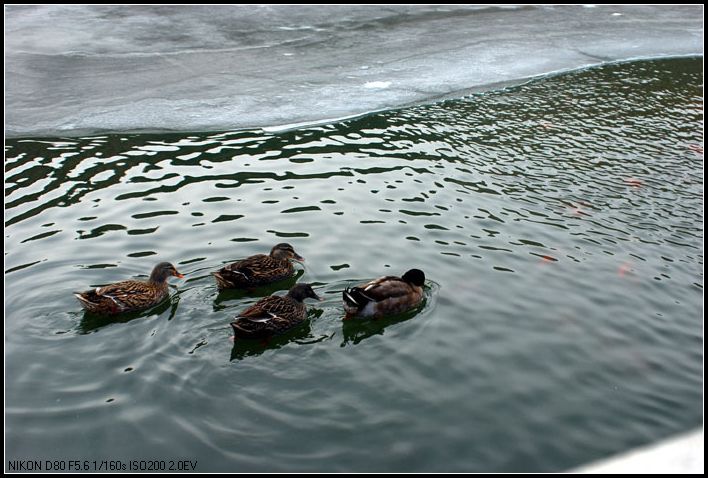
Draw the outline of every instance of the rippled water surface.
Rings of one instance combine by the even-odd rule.
[[[6,142],[5,270],[6,450],[8,459],[77,460],[197,459],[197,471],[557,471],[697,426],[702,423],[703,163],[702,57],[618,64],[542,79],[521,86],[447,102],[373,114],[344,122],[281,132],[246,131],[180,135],[112,135],[77,138],[14,139]],[[218,293],[210,273],[227,262],[265,251],[286,240],[307,260],[299,281],[314,282],[326,301],[312,304],[307,324],[267,344],[232,342],[228,323],[235,314],[258,299],[258,294]],[[413,268],[422,268],[429,278],[425,306],[416,313],[376,322],[342,323],[341,289],[360,280]],[[146,276],[159,261],[172,261],[187,277],[172,282],[172,300],[146,313],[109,320],[84,315],[71,292],[123,279]]]

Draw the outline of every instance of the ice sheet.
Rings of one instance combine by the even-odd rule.
[[[5,131],[7,136],[74,135],[107,131],[210,131],[316,122],[464,94],[538,75],[610,61],[646,57],[703,54],[702,5],[675,6],[441,6],[73,6],[45,5],[41,6],[5,6]]]

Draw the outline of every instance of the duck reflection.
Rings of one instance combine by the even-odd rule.
[[[383,335],[386,328],[393,325],[413,319],[425,306],[425,302],[415,309],[401,314],[375,319],[370,319],[348,318],[342,321],[343,341],[340,346],[343,347],[350,344],[355,345],[368,338],[375,335]]]
[[[300,345],[306,345],[316,343],[324,339],[313,337],[310,323],[311,317],[309,317],[304,323],[282,335],[275,336],[265,340],[235,338],[230,357],[231,361],[245,359],[243,358],[258,356],[270,350],[277,350],[293,342]],[[321,314],[321,310],[318,314],[311,314],[314,316]]]
[[[82,335],[94,332],[108,325],[116,323],[126,323],[139,318],[144,318],[154,316],[160,316],[169,310],[168,320],[172,320],[176,313],[179,302],[179,295],[175,294],[169,299],[146,311],[136,312],[130,312],[111,316],[96,314],[85,310],[79,324],[79,331]]]

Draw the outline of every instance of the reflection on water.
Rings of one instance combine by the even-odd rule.
[[[342,329],[343,338],[342,347],[348,344],[356,345],[363,340],[374,335],[382,335],[388,326],[409,320],[413,318],[419,310],[417,308],[415,311],[400,315],[378,319],[370,320],[349,319],[344,321]]]
[[[146,311],[125,313],[112,316],[100,315],[84,311],[79,324],[79,332],[85,334],[93,332],[100,328],[111,324],[124,323],[142,317],[153,317],[162,315],[164,313],[170,321],[176,314],[179,301],[179,295],[174,295],[160,304]]]
[[[379,113],[338,123],[280,132],[244,131],[202,134],[141,134],[7,140],[5,180],[6,434],[9,459],[198,459],[200,471],[557,471],[698,425],[702,422],[703,164],[701,57],[609,65],[458,100]],[[85,316],[71,293],[86,287],[141,276],[160,260],[176,263],[186,279],[175,283],[170,301],[140,315],[108,319]],[[382,321],[342,322],[341,290],[363,278],[399,273],[416,266],[431,280],[422,310]],[[325,301],[309,306],[308,322],[267,344],[232,342],[229,323],[237,313],[267,294],[283,294],[296,280],[315,284]],[[218,291],[211,273],[229,262],[268,250],[284,237],[308,260],[296,279],[253,291]]]
[[[291,342],[301,344],[301,341],[311,338],[311,328],[308,320],[285,334],[274,337],[268,340],[257,340],[235,339],[231,353],[230,360],[239,360],[247,357],[258,356],[267,351],[279,349]]]

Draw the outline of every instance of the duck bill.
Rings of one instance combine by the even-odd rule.
[[[306,259],[296,253],[293,254],[292,260],[302,263],[304,263]]]
[[[179,278],[184,278],[185,276],[185,275],[175,270],[174,272],[174,276],[178,277]]]

